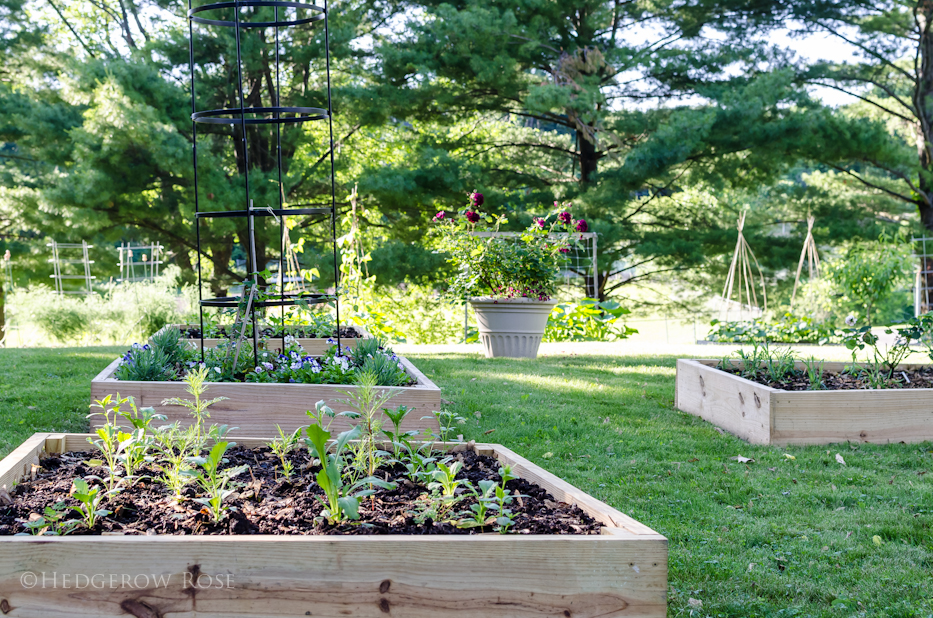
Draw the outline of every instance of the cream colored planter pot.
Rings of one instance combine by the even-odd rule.
[[[480,337],[485,349],[486,357],[535,358],[551,312],[557,301],[538,301],[525,298],[498,299],[486,298],[474,298],[469,301],[476,314]]]

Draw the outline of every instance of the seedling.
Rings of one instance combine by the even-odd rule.
[[[202,400],[201,396],[206,392],[205,382],[208,376],[208,369],[204,366],[189,372],[185,377],[186,391],[194,396],[193,400],[177,398],[171,398],[163,400],[162,405],[177,405],[186,407],[196,419],[196,437],[198,445],[202,444],[201,439],[202,427],[204,419],[211,417],[208,408],[212,405],[228,398],[224,397],[219,397],[209,400]]]
[[[466,516],[457,523],[458,527],[465,528],[483,527],[491,525],[496,522],[496,518],[489,514],[490,508],[490,504],[495,500],[494,495],[497,485],[494,481],[488,480],[482,480],[478,482],[479,487],[478,491],[470,485],[470,489],[477,502],[470,506],[470,510],[461,514]]]
[[[804,362],[808,378],[807,390],[821,390],[825,388],[823,381],[823,371],[824,361],[818,361],[812,356],[807,359]]]
[[[277,455],[281,463],[284,476],[287,478],[292,475],[294,466],[288,457],[289,454],[297,448],[300,442],[301,432],[301,428],[296,429],[292,434],[288,435],[277,425],[277,430],[279,434],[278,438],[272,440],[269,444],[270,449]]]
[[[463,462],[457,461],[448,466],[445,462],[438,462],[435,469],[428,475],[432,480],[427,486],[430,490],[438,489],[442,489],[442,496],[448,498],[453,497],[458,487],[469,482],[466,480],[456,480],[456,476],[463,466]]]
[[[104,517],[112,513],[105,509],[99,508],[104,499],[110,492],[101,494],[99,486],[89,487],[88,483],[82,478],[77,478],[73,480],[73,484],[71,496],[80,502],[80,506],[72,507],[82,518],[84,525],[89,529],[94,529],[99,517]]]
[[[226,488],[232,478],[246,471],[249,466],[243,465],[223,470],[219,468],[224,461],[223,456],[232,443],[222,441],[215,444],[207,457],[193,457],[188,459],[192,464],[197,465],[200,469],[187,470],[181,473],[190,476],[196,480],[206,495],[193,500],[208,509],[214,523],[220,522],[231,507],[224,505],[224,501],[233,491]]]
[[[374,489],[361,489],[364,485],[376,486],[388,489],[394,489],[395,485],[374,477],[367,477],[345,486],[343,479],[343,452],[350,441],[359,438],[361,430],[358,426],[339,434],[334,446],[334,453],[329,453],[326,446],[331,434],[315,423],[306,428],[306,437],[305,442],[312,454],[320,460],[321,468],[316,477],[318,483],[325,493],[326,499],[318,497],[324,507],[321,516],[331,524],[343,522],[348,518],[354,520],[359,519],[358,511],[360,499],[373,493]]]
[[[445,411],[432,411],[432,416],[424,416],[421,420],[434,418],[438,421],[439,429],[439,434],[432,434],[433,437],[441,442],[448,442],[453,434],[457,424],[463,424],[466,422],[464,418],[451,411],[443,410]]]
[[[66,506],[64,502],[58,502],[52,506],[45,506],[44,515],[32,520],[19,520],[29,532],[20,534],[26,535],[63,536],[68,534],[81,524],[81,520],[64,520],[64,517],[70,509]]]
[[[401,425],[405,418],[414,409],[404,405],[401,405],[394,409],[383,408],[383,412],[389,418],[393,425],[393,432],[383,429],[383,433],[389,438],[393,445],[393,458],[399,461],[403,442],[419,434],[417,430],[410,430],[403,433],[401,430]]]

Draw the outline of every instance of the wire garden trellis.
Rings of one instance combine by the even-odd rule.
[[[328,14],[327,0],[323,0],[323,6],[288,0],[238,0],[208,3],[196,7],[188,0],[189,56],[196,222],[197,259],[199,291],[202,287],[201,240],[203,219],[236,217],[246,220],[247,281],[251,283],[241,296],[199,298],[200,327],[204,333],[204,307],[236,308],[238,317],[246,304],[244,316],[252,322],[252,337],[254,360],[258,361],[257,309],[280,306],[284,325],[286,306],[336,303],[337,345],[340,345],[340,318],[337,294],[339,276],[336,241],[336,198]],[[313,121],[327,121],[329,138],[330,182],[330,207],[325,208],[286,204],[283,178],[282,127]],[[201,209],[198,197],[198,128],[200,124],[229,126],[240,139],[239,149],[244,161],[244,208],[239,210],[207,211]],[[281,29],[323,21],[323,41],[326,70],[326,108],[291,106],[283,106],[281,100]],[[333,247],[335,295],[306,292],[300,289],[287,292],[283,274],[287,271],[289,258],[286,246],[286,216],[329,215]],[[235,41],[236,107],[198,110],[195,71],[195,24],[232,29]],[[244,95],[244,78],[243,39],[250,29],[272,30],[274,49],[271,69],[275,83],[272,105],[247,107]],[[278,208],[268,207],[255,208],[251,194],[248,127],[257,127],[274,124],[278,191]],[[255,217],[272,216],[280,227],[279,283],[277,296],[256,294],[261,267],[257,263]],[[244,20],[243,9],[257,9],[251,13],[258,21]],[[270,7],[273,21],[267,21]],[[204,354],[202,337],[201,349],[202,359]],[[225,11],[228,18],[220,18]]]

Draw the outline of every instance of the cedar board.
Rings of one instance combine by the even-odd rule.
[[[678,359],[677,364],[675,402],[676,408],[699,417],[753,444],[790,445],[815,445],[846,442],[889,443],[915,443],[933,440],[933,389],[882,389],[803,391],[786,391],[765,386],[715,368],[719,361],[710,359]],[[824,371],[833,372],[843,371],[847,363],[824,362]],[[916,364],[901,364],[898,369],[908,370],[918,368]],[[797,362],[797,369],[804,369],[803,363]],[[732,361],[737,367],[741,361]]]
[[[0,537],[0,611],[11,618],[97,618],[134,616],[138,618],[261,618],[292,616],[382,618],[392,615],[407,618],[623,618],[628,617],[663,618],[666,614],[668,549],[666,537],[586,494],[498,444],[476,444],[477,451],[511,464],[519,475],[542,486],[560,500],[576,504],[606,525],[602,535],[509,535],[485,534],[466,536],[397,535],[383,536],[114,536]],[[34,457],[42,453],[92,449],[85,434],[36,434],[0,463],[0,479],[9,484],[29,471]],[[248,446],[263,444],[263,440],[240,438],[238,443]],[[151,583],[157,575],[165,586]]]

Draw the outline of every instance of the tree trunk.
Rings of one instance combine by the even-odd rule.
[[[912,100],[918,120],[916,142],[919,164],[917,205],[921,222],[926,231],[933,232],[933,34],[931,30],[933,19],[933,3],[921,0],[914,9],[914,15],[917,28],[917,43],[916,80]],[[923,257],[925,263],[921,263],[921,276],[918,283],[921,287],[920,294],[920,312],[925,313],[933,310],[929,300],[933,289],[933,268],[929,265],[930,260]]]
[[[579,156],[581,172],[580,179],[581,184],[585,185],[593,181],[594,177],[598,170],[598,155],[595,143],[591,142],[584,136],[577,132],[579,145]]]

